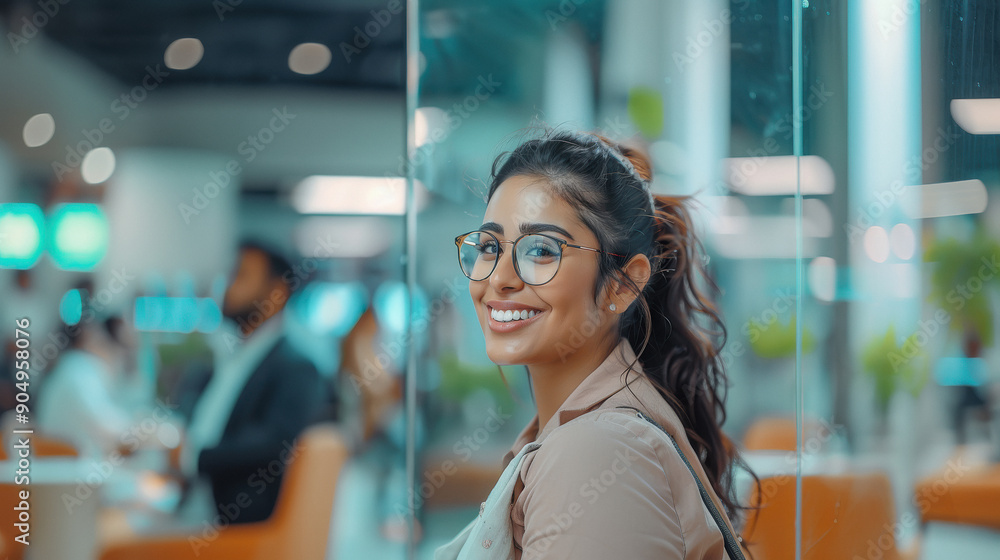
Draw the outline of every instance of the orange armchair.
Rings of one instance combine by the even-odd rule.
[[[762,417],[753,422],[744,434],[743,447],[749,451],[796,451],[798,444],[796,422],[794,417]],[[806,443],[806,450],[816,444],[812,441],[821,442],[828,440],[832,435],[829,428],[816,419],[809,418],[804,421],[803,428],[803,437]]]
[[[52,438],[42,434],[32,434],[27,438],[30,438],[31,454],[36,457],[74,457],[78,456],[78,452],[74,446],[70,443],[60,439]],[[5,447],[0,447],[0,460],[7,460],[7,453]]]
[[[886,560],[898,560],[911,557],[911,553],[902,554],[897,547],[894,532],[896,522],[889,479],[881,474],[838,476],[804,476],[802,480],[802,559],[807,560],[836,560],[877,557]],[[750,504],[760,508],[750,511],[743,537],[748,549],[757,560],[792,560],[795,556],[795,505],[796,485],[794,476],[762,478],[760,491],[754,488]]]
[[[757,419],[747,430],[743,439],[744,448],[751,451],[760,450],[772,450],[795,451],[797,446],[796,427],[794,418],[772,417]]]
[[[100,556],[101,560],[182,560],[187,559],[210,560],[269,560],[275,558],[293,558],[297,560],[323,560],[326,556],[336,487],[339,474],[349,455],[346,443],[331,425],[318,425],[307,430],[297,441],[298,456],[289,463],[275,509],[269,519],[256,523],[231,525],[203,533],[157,536],[137,536],[106,543]]]
[[[976,468],[958,469],[950,468],[922,480],[916,485],[915,500],[924,523],[936,521],[980,526],[1000,530],[1000,509],[997,505],[1000,501],[1000,463]]]

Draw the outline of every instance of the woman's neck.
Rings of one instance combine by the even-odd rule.
[[[542,364],[533,364],[529,366],[530,376],[538,413],[538,429],[540,433],[552,417],[573,391],[593,372],[601,365],[619,343],[613,336],[603,340],[599,340],[593,345],[586,345],[559,361]]]

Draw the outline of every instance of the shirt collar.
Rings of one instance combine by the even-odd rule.
[[[255,348],[262,346],[269,346],[271,342],[276,341],[284,332],[284,310],[272,316],[257,327],[248,335],[243,334],[242,327],[234,323],[227,326],[231,328],[227,336],[226,346],[229,354],[235,355],[246,353]]]
[[[505,454],[503,462],[504,468],[523,446],[533,441],[541,441],[554,429],[598,407],[611,396],[625,388],[627,383],[643,377],[641,366],[636,360],[636,355],[627,339],[623,338],[599,366],[575,388],[553,415],[539,433],[539,419],[537,414],[521,432],[510,450]],[[628,365],[635,361],[630,372]]]
[[[280,312],[271,317],[260,326],[247,338],[245,345],[248,348],[264,347],[271,348],[284,333],[284,313]]]

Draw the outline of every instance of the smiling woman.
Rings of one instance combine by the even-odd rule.
[[[728,516],[739,510],[729,480],[737,457],[723,437],[725,373],[719,353],[726,333],[714,306],[699,289],[698,240],[694,237],[684,199],[652,196],[650,166],[641,154],[596,135],[552,131],[496,159],[483,226],[456,238],[458,255],[485,338],[487,355],[497,365],[527,365],[538,414],[524,429],[505,458],[505,470],[477,517],[451,542],[437,550],[436,558],[606,558],[616,555],[640,558],[743,558]]]

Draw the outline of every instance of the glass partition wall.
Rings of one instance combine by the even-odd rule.
[[[465,278],[456,263],[453,237],[480,226],[494,157],[549,128],[594,131],[636,147],[652,158],[655,193],[690,196],[729,337],[723,353],[730,381],[725,430],[761,483],[742,471],[735,473],[744,503],[761,507],[744,514],[742,534],[756,558],[867,557],[949,558],[958,548],[976,556],[998,542],[998,518],[982,509],[997,481],[996,350],[997,261],[1000,217],[987,199],[998,183],[998,45],[995,33],[1000,12],[992,3],[971,1],[669,1],[461,2],[424,0],[415,13],[419,44],[411,61],[410,167],[416,204],[410,217],[413,275],[415,362],[407,378],[414,389],[413,487],[407,509],[413,513],[413,557],[426,558],[474,517],[501,469],[501,459],[534,412],[528,372],[489,363]]]
[[[501,471],[503,456],[535,412],[528,373],[524,367],[496,367],[489,361],[466,279],[456,261],[454,237],[481,226],[494,158],[548,129],[594,131],[639,149],[652,159],[654,193],[688,197],[704,250],[703,265],[721,289],[717,301],[729,333],[722,357],[729,373],[726,434],[733,442],[754,441],[748,460],[758,474],[770,473],[795,495],[797,383],[797,256],[822,257],[833,230],[826,202],[811,199],[803,212],[827,218],[799,244],[801,202],[796,175],[795,140],[800,122],[793,98],[793,18],[792,3],[731,2],[466,2],[420,1],[418,74],[411,159],[418,208],[411,232],[416,235],[414,297],[423,299],[427,323],[416,323],[417,365],[410,380],[417,388],[414,504],[418,505],[416,557],[430,558],[434,548],[452,537],[475,515]],[[814,175],[811,194],[828,195],[834,191],[834,173],[828,163],[816,158],[807,162]],[[835,85],[819,83],[810,101],[826,112],[847,93],[827,91]],[[746,472],[736,475],[743,498],[749,501],[753,486]],[[810,350],[820,343],[812,326],[805,342]],[[782,538],[795,544],[791,526]]]
[[[813,351],[803,346],[801,379],[803,408],[801,533],[803,554],[833,538],[844,541],[844,554],[867,557],[915,554],[922,558],[985,555],[998,542],[996,515],[978,512],[995,498],[999,452],[996,420],[996,262],[1000,232],[996,205],[987,202],[996,192],[1000,167],[995,106],[999,85],[996,32],[1000,10],[991,2],[934,0],[926,2],[803,2],[802,54],[804,91],[819,81],[832,84],[833,102],[809,118],[808,96],[803,107],[804,157],[820,156],[830,163],[837,183],[830,196],[808,197],[805,174],[799,176],[806,209],[813,199],[828,204],[833,227],[831,240],[817,257],[804,259],[803,316],[817,343]],[[802,235],[807,240],[812,222],[805,211]],[[814,442],[809,435],[811,425],[822,427]],[[841,532],[855,525],[857,536],[849,538]],[[825,426],[834,434],[827,443]]]

